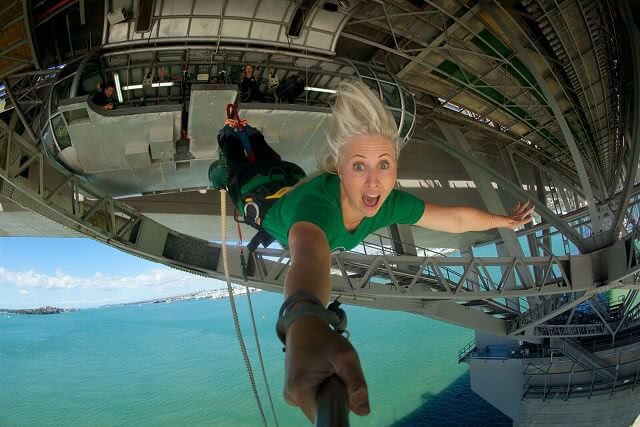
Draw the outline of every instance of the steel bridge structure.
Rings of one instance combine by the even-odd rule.
[[[513,200],[532,200],[537,214],[534,222],[517,231],[503,229],[454,237],[405,226],[393,226],[367,238],[356,249],[331,255],[332,294],[348,304],[414,313],[476,330],[476,339],[460,351],[459,359],[471,365],[472,388],[520,425],[594,422],[619,410],[631,422],[640,412],[640,192],[638,165],[640,153],[640,9],[632,0],[478,0],[345,2],[254,0],[240,7],[229,1],[73,1],[46,8],[52,2],[12,1],[0,9],[0,100],[0,205],[0,235],[59,235],[88,237],[136,256],[208,278],[225,279],[218,234],[206,235],[184,218],[220,218],[220,207],[202,172],[218,155],[206,136],[217,124],[204,106],[222,104],[238,95],[234,84],[244,63],[257,64],[271,79],[304,78],[307,90],[291,104],[279,103],[267,78],[261,82],[266,102],[241,106],[288,160],[306,158],[327,120],[329,93],[340,80],[354,78],[366,82],[390,107],[399,125],[403,144],[398,186],[428,200],[448,204],[461,200],[502,215]],[[255,250],[249,261],[249,285],[281,293],[291,260],[286,247]],[[119,109],[107,113],[90,102],[94,83],[114,77],[118,80]],[[149,122],[147,132],[108,151],[107,134],[117,128],[133,129]],[[235,281],[243,281],[239,246],[230,245],[230,276]],[[180,117],[188,113],[190,141],[180,137]],[[173,207],[188,199],[201,208],[193,212]],[[480,247],[494,247],[496,256],[474,256]],[[129,14],[117,22],[107,18],[121,7]],[[164,196],[162,207],[149,208],[148,199]],[[280,129],[291,126],[295,137],[289,139]],[[456,249],[445,253],[434,248]]]

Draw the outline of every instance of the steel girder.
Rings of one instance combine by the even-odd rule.
[[[31,127],[31,123],[28,122],[22,110],[20,105],[12,92],[11,87],[7,79],[3,79],[2,82],[5,87],[5,90],[13,105],[17,114],[24,126],[27,132],[34,143],[39,139],[34,133]]]
[[[468,327],[502,335],[507,333],[508,320],[521,314],[503,302],[505,298],[518,298],[521,310],[527,309],[526,296],[552,296],[550,300],[574,293],[594,294],[623,284],[618,282],[600,287],[593,281],[576,281],[571,264],[587,258],[575,257],[533,257],[467,258],[428,256],[424,257],[380,255],[365,255],[357,253],[342,253],[333,256],[331,278],[334,296],[341,295],[344,301],[363,306],[412,312]],[[21,177],[18,170],[0,164],[1,195],[32,211],[85,235],[129,253],[176,268],[208,277],[223,279],[219,245],[175,232],[148,218],[121,202],[101,194],[76,176],[50,161],[32,144],[21,138],[13,138],[13,149],[6,139],[0,142],[0,153],[20,148],[20,157],[27,154],[30,165],[37,161],[39,166],[31,181]],[[253,259],[249,283],[262,289],[282,292],[290,260],[286,250],[257,250]],[[543,272],[543,279],[530,288],[519,275],[518,268],[533,271],[536,267]],[[239,261],[239,247],[233,247],[230,271],[233,281],[241,281],[243,276]],[[43,177],[44,167],[48,168],[48,176],[58,176],[45,184]],[[636,268],[637,259],[631,267]]]
[[[24,23],[25,27],[25,31],[31,54],[31,59],[35,68],[40,70],[40,65],[37,57],[35,45],[32,34],[33,22],[29,5],[30,1],[28,0],[22,0],[23,16]]]
[[[435,71],[423,59],[428,53],[434,49],[447,49],[451,47],[450,45],[437,47],[432,43],[427,44],[415,36],[412,40],[424,47],[417,49],[408,50],[388,47],[354,34],[343,33],[343,37],[350,38],[377,47],[383,51],[391,53],[410,61],[409,66],[417,65],[423,67],[428,70]],[[460,13],[455,13],[449,12],[432,2],[428,2],[433,8],[433,13],[439,13],[455,25],[459,26],[469,31],[485,43],[487,42],[483,35],[474,33],[470,25],[465,24],[465,20],[473,16],[473,9],[477,8],[478,4],[471,7],[464,7]],[[591,188],[587,184],[587,192],[591,191],[597,198],[601,200],[605,199],[608,188],[604,188],[601,173],[598,168],[594,169],[598,163],[598,158],[592,159],[593,165],[585,164],[585,168],[593,166],[593,173],[596,178],[597,187]],[[366,21],[372,21],[377,20],[381,22],[386,21],[386,26],[380,23],[380,28],[387,27],[392,33],[397,34],[402,33],[398,25],[394,26],[390,18],[410,16],[410,13],[405,13],[394,15],[382,11],[380,17],[370,18]],[[562,91],[570,100],[571,110],[581,117],[579,106],[575,104],[570,96],[572,93],[570,89],[566,87],[558,80],[558,76],[551,70],[551,77],[557,81]],[[462,90],[470,90],[475,95],[484,98],[482,93],[473,92],[473,87],[481,87],[474,83],[472,88],[467,81],[461,81],[452,75],[448,75],[447,79],[454,82],[462,87]],[[494,52],[487,56],[500,64],[506,64],[518,55],[515,54],[505,58],[504,53]],[[607,235],[600,236],[600,238],[589,242],[589,245],[594,247],[600,244],[596,240],[600,240],[605,243],[610,234],[604,233]],[[528,88],[523,86],[524,90],[534,90],[541,91],[540,87],[535,89],[536,83],[532,83]],[[598,216],[594,216],[594,228],[596,231],[600,229],[598,222]],[[592,90],[591,85],[581,86],[585,91]],[[578,118],[583,127],[589,125],[583,119]],[[581,179],[584,188],[586,174],[582,174]],[[480,52],[470,51],[466,53],[480,55]],[[408,55],[417,51],[421,51],[416,56]],[[589,149],[589,144],[580,147],[582,149]],[[514,77],[527,78],[521,74],[517,76],[514,74]],[[419,12],[415,12],[416,17],[424,13]],[[412,35],[403,33],[404,38]],[[445,28],[444,30],[445,34],[451,28]],[[598,214],[592,209],[592,216]],[[565,135],[570,135],[570,133],[564,132]],[[443,40],[437,39],[435,40],[440,42]],[[518,69],[515,73],[521,73]],[[584,130],[588,134],[588,128]],[[530,44],[534,42],[529,39]],[[458,90],[457,94],[462,93]],[[591,202],[588,206],[592,206]]]
[[[433,118],[435,120],[443,118],[456,123],[468,123],[475,127],[489,132],[504,139],[506,148],[515,155],[539,169],[543,171],[548,175],[553,177],[584,199],[584,195],[580,187],[579,179],[577,175],[565,165],[550,157],[549,154],[533,146],[528,144],[505,130],[500,130],[490,125],[468,115],[473,113],[469,111],[465,111],[461,114],[445,108],[424,105],[417,100],[416,104],[437,112],[438,116]],[[603,195],[597,188],[593,188],[594,195],[599,202],[606,199]],[[424,119],[416,119],[424,124]]]
[[[458,95],[463,91],[468,90],[474,95],[490,103],[495,103],[495,100],[488,97],[477,88],[476,82],[469,82],[466,78],[460,79],[450,73],[445,73],[425,61],[424,57],[429,49],[434,50],[432,42],[425,48],[417,50],[428,50],[415,56],[407,55],[408,51],[390,48],[381,44],[354,34],[343,32],[343,37],[352,39],[378,48],[383,51],[391,53],[410,61],[414,64],[433,72],[447,74],[447,79],[453,81],[463,89],[452,96]],[[474,16],[473,11],[477,9],[478,4],[469,8],[462,13],[453,14],[434,2],[428,1],[434,12],[441,14],[443,18],[451,21],[453,26],[459,26],[478,38],[485,48],[491,51],[488,57],[492,60],[498,62],[498,67],[503,65],[507,66],[516,54],[506,55],[485,39],[485,35],[477,34],[471,26],[464,21]],[[529,80],[521,70],[511,67],[513,76],[517,80]],[[446,39],[449,28],[444,27],[444,35],[435,40],[439,43]],[[534,92],[534,95],[542,99],[538,89],[530,85],[530,89]],[[559,82],[564,94],[568,97],[565,87]],[[520,104],[510,99],[506,101],[514,105]],[[522,124],[530,126],[532,125],[523,119]],[[575,106],[571,104],[572,111],[578,112]],[[474,50],[467,53],[480,55]],[[487,73],[494,71],[495,67],[490,69]],[[501,107],[506,107],[503,102]],[[558,80],[554,74],[552,77]],[[421,12],[416,12],[417,16]],[[419,40],[415,42],[421,44]],[[504,110],[509,113],[509,109]]]
[[[572,337],[599,336],[607,333],[606,329],[604,324],[601,323],[597,324],[589,324],[567,325],[540,325],[534,327],[533,336],[540,338],[565,337],[563,338]]]
[[[638,162],[640,155],[640,111],[640,30],[636,25],[629,2],[622,0],[618,2],[621,15],[627,31],[629,44],[631,48],[632,90],[632,94],[626,107],[628,109],[627,120],[628,121],[625,132],[625,138],[630,148],[624,181],[623,195],[617,211],[613,225],[615,238],[621,228],[630,198],[638,168]]]
[[[490,212],[505,215],[507,212],[495,189],[492,186],[490,180],[486,175],[471,164],[463,161],[463,165],[478,189],[483,202]],[[473,150],[459,128],[442,121],[436,121],[438,126],[450,144],[470,156],[475,157]],[[501,255],[500,249],[506,249],[505,255],[517,257],[525,257],[522,248],[513,230],[499,227],[498,231],[502,239],[503,245],[499,249],[498,255]],[[533,271],[519,266],[517,270],[521,280],[525,287],[531,287],[535,281],[532,273],[539,269],[534,268]],[[538,301],[538,297],[528,297],[528,303],[532,305]],[[507,300],[507,305],[515,303],[519,307],[518,300],[511,301]]]
[[[462,152],[453,148],[445,141],[434,135],[415,133],[414,138],[415,142],[421,139],[426,143],[433,144],[454,157],[460,160],[466,161],[472,164],[489,176],[493,178],[508,191],[518,198],[529,198],[529,194],[520,187],[482,163]],[[588,252],[583,239],[578,234],[543,203],[532,198],[532,202],[535,206],[538,213],[547,221],[574,243],[581,253]]]
[[[640,266],[640,231],[637,227],[627,238],[626,240],[606,249],[610,253],[603,253],[608,264],[608,275],[599,286],[597,285],[592,289],[580,294],[555,295],[519,316],[510,323],[509,335],[523,334],[528,335],[526,331],[552,319],[582,303],[586,302],[597,294],[614,289],[638,289]],[[626,314],[622,321],[636,322],[635,307],[632,312]],[[604,327],[614,335],[615,333],[602,317],[596,310]]]
[[[595,49],[595,41],[591,39],[591,47],[586,51],[581,51],[577,48],[576,39],[570,30],[565,38],[560,36],[557,20],[567,27],[563,8],[556,4],[557,13],[550,17],[551,10],[546,8],[543,3],[529,3],[527,8],[535,10],[532,17],[545,34],[553,50],[561,61],[558,65],[563,68],[569,84],[572,86],[576,104],[581,106],[582,118],[586,125],[586,135],[591,141],[595,148],[597,142],[602,140],[600,133],[602,125],[602,118],[593,113],[592,105],[596,104],[593,86],[580,73],[580,69],[585,72],[584,56]],[[604,171],[601,161],[594,148],[594,165],[602,176]],[[574,47],[578,54],[571,59],[569,50]],[[585,7],[590,7],[595,3],[588,3]],[[600,76],[600,82],[607,76]],[[581,12],[584,13],[585,9],[581,7]],[[575,63],[579,63],[580,67],[576,67]],[[585,20],[585,27],[589,28]]]
[[[582,292],[584,285],[595,286],[593,281],[576,286],[571,277],[570,262],[567,257],[543,257],[525,259],[512,257],[494,258],[401,257],[344,253],[334,257],[333,283],[334,293],[361,305],[414,312],[450,322],[498,333],[504,333],[505,321],[491,317],[507,318],[516,314],[499,299],[531,295],[549,295]],[[195,273],[221,279],[218,263],[211,263],[219,249],[216,245],[173,232],[108,197],[103,197],[84,184],[81,178],[60,172],[65,178],[51,190],[43,187],[42,172],[43,159],[33,146],[16,138],[16,142],[29,147],[29,163],[40,162],[38,184],[35,190],[19,174],[21,170],[3,170],[2,194],[25,207],[78,231],[130,253]],[[261,251],[256,254],[254,274],[250,279],[253,286],[281,292],[289,261],[285,251]],[[530,269],[541,268],[545,275],[544,279],[533,288],[507,286],[510,277],[518,274],[517,265]],[[239,281],[242,273],[236,265],[232,277]],[[496,271],[504,269],[502,276],[494,282]],[[592,288],[593,294],[610,288]],[[164,236],[158,242],[148,236]]]
[[[529,70],[534,77],[538,86],[542,91],[547,102],[553,111],[555,117],[560,127],[566,143],[570,151],[577,170],[583,192],[589,208],[593,228],[596,233],[601,232],[601,223],[600,216],[596,208],[595,202],[590,182],[583,161],[582,156],[574,138],[573,134],[561,109],[558,103],[540,72],[534,67],[530,67]],[[509,14],[509,21],[505,20],[501,14],[496,12],[495,8],[485,6],[484,9],[500,26],[502,30],[507,34],[517,53],[525,63],[534,64],[533,59],[519,41],[518,35],[513,28],[519,28],[518,24]],[[546,59],[541,55],[545,64],[549,67]],[[600,190],[607,191],[604,188]]]

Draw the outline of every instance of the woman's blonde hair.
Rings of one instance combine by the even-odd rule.
[[[399,153],[399,134],[397,125],[392,114],[385,106],[377,95],[363,82],[353,80],[340,82],[337,88],[335,99],[331,107],[332,113],[329,123],[329,130],[327,136],[327,143],[322,145],[316,153],[317,164],[320,171],[336,173],[343,146],[354,137],[362,135],[375,135],[389,139],[394,147],[394,155],[397,160]]]

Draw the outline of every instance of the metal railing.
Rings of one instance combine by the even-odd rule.
[[[460,363],[464,361],[476,348],[476,343],[474,338],[473,340],[466,344],[458,353],[458,363]]]
[[[595,323],[591,324],[551,325],[539,325],[534,327],[534,336],[543,337],[574,337],[595,336],[599,336],[608,333],[605,324],[601,323]]]
[[[567,401],[570,397],[590,397],[594,395],[609,394],[630,389],[635,392],[635,387],[640,385],[640,365],[638,361],[615,365],[616,376],[612,381],[605,381],[598,378],[604,375],[599,375],[600,371],[609,370],[613,367],[592,369],[578,372],[573,369],[563,372],[549,372],[551,366],[547,365],[547,372],[540,365],[533,368],[538,372],[526,373],[531,368],[532,364],[527,365],[523,372],[524,377],[522,399],[537,399],[560,398]],[[591,381],[576,383],[572,381],[574,374],[580,373],[584,375],[585,372],[591,373]],[[621,377],[618,374],[622,368],[626,368],[634,364],[639,364],[632,374]],[[557,384],[558,379],[566,375],[566,383]]]
[[[630,345],[640,343],[640,329],[629,329],[619,333],[620,336],[616,335],[616,337],[609,335],[601,339],[595,339],[584,342],[581,342],[581,345],[592,352],[600,352]]]

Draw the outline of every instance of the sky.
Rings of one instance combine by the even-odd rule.
[[[226,283],[213,279],[208,279],[177,270],[130,255],[88,238],[48,238],[0,237],[0,309],[34,308],[47,305],[63,308],[83,308],[146,300],[154,298],[185,294],[203,289],[218,289],[226,287]]]

